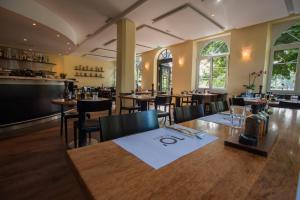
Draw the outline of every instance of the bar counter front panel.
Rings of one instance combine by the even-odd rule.
[[[24,79],[2,78],[0,80],[0,119],[0,127],[5,126],[38,118],[44,117],[55,114],[60,112],[60,107],[51,103],[51,99],[59,98],[63,94],[64,88],[64,80],[28,78]]]

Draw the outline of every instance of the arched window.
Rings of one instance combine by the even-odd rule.
[[[136,59],[136,75],[135,79],[136,81],[136,85],[137,87],[141,87],[142,85],[142,58],[141,56],[137,56]]]
[[[280,92],[289,91],[295,91],[300,92],[300,83],[298,83],[300,80],[297,80],[297,77],[299,77],[299,60],[300,38],[300,23],[295,25],[294,25],[289,28],[283,32],[281,34],[275,41],[273,47],[271,48],[272,52],[270,68],[269,72],[268,86],[269,90],[274,91],[282,91]]]
[[[158,72],[158,90],[164,92],[169,92],[172,87],[172,55],[170,51],[171,50],[166,49],[162,51],[159,53],[157,62]]]
[[[198,88],[202,88],[219,89],[223,90],[226,89],[227,77],[228,60],[229,50],[227,45],[224,41],[220,40],[215,40],[217,41],[212,41],[210,42],[200,50],[200,55],[198,71]]]

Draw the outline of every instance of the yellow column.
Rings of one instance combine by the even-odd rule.
[[[117,24],[117,59],[116,64],[117,68],[116,85],[116,92],[118,97],[120,92],[130,92],[135,89],[135,44],[136,46],[135,33],[136,29],[135,24],[131,20],[125,19],[121,19]],[[119,98],[117,98],[116,107],[116,111],[119,112]]]

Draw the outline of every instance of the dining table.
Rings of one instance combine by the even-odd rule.
[[[56,99],[51,100],[51,102],[52,104],[60,106],[60,113],[61,117],[60,122],[61,120],[60,127],[60,133],[61,137],[63,134],[63,120],[64,112],[65,112],[67,107],[73,107],[77,105],[77,100],[71,99],[58,98]]]
[[[144,95],[132,94],[130,95],[120,95],[119,98],[127,99],[137,101],[141,107],[141,111],[145,111],[149,109],[149,102],[153,102],[155,100],[155,96],[149,95]]]
[[[155,169],[150,166],[112,141],[103,142],[87,147],[66,151],[73,170],[87,196],[92,199],[220,199],[224,200],[235,199],[294,200],[297,192],[297,185],[300,168],[300,130],[299,111],[290,109],[278,108],[272,108],[273,113],[270,117],[269,132],[278,133],[278,137],[269,156],[264,157],[224,145],[224,140],[233,135],[239,134],[244,130],[199,119],[180,123],[183,126],[204,131],[210,135],[219,137],[215,141],[178,159],[159,169]]]
[[[202,96],[204,100],[204,103],[209,103],[211,101],[215,101],[211,99],[217,97],[218,94],[214,93],[185,93],[183,94],[175,94],[171,95],[175,98],[175,105],[176,107],[180,107],[185,98],[188,102],[192,97],[193,95]]]

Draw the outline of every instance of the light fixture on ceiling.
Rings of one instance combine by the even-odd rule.
[[[38,25],[34,22],[31,24],[34,26]]]
[[[221,0],[216,0],[216,3],[221,3],[223,1]]]
[[[215,17],[215,14],[211,14],[211,17]]]
[[[26,38],[24,38],[23,41],[26,42],[29,40]]]
[[[60,34],[55,35],[59,38],[60,36]]]

